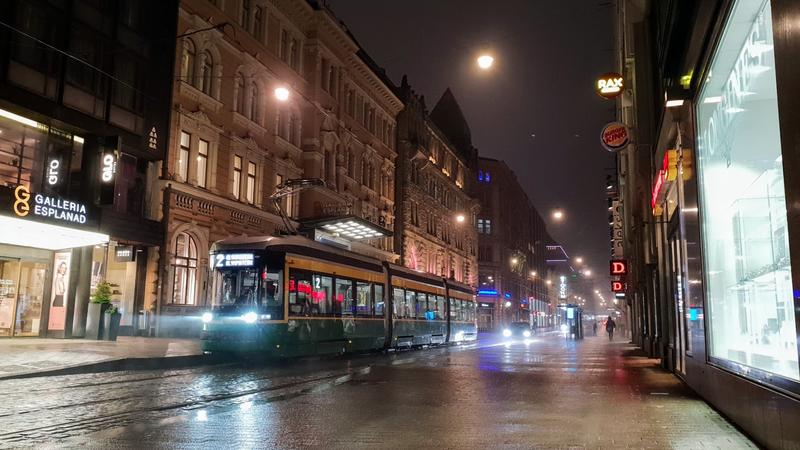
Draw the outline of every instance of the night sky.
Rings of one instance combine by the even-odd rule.
[[[608,293],[609,232],[604,178],[614,166],[613,156],[600,147],[599,136],[602,126],[614,118],[613,103],[602,99],[593,92],[594,77],[614,69],[612,4],[605,0],[413,0],[391,1],[361,0],[329,0],[330,7],[347,25],[361,45],[398,85],[403,73],[417,92],[424,94],[430,111],[447,86],[452,89],[470,125],[473,141],[482,156],[505,160],[514,171],[535,206],[547,223],[550,234],[564,245],[570,256],[583,256],[600,288]],[[495,66],[489,72],[479,72],[474,59],[485,49],[495,56]],[[550,215],[554,208],[561,208],[566,215],[562,223],[555,222]]]

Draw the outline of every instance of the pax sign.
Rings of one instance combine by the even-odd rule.
[[[601,75],[596,81],[595,89],[597,94],[606,99],[612,99],[618,96],[622,93],[624,86],[623,76],[618,73],[612,72]]]
[[[615,276],[623,276],[627,275],[627,264],[626,260],[610,260],[610,275]]]

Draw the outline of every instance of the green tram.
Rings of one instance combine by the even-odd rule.
[[[210,292],[212,309],[203,315],[204,350],[211,352],[252,352],[281,357],[367,351],[477,340],[476,306],[474,292],[469,286],[411,270],[297,236],[282,237],[247,237],[226,239],[213,244],[210,252],[212,275]]]

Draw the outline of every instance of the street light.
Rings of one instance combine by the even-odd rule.
[[[552,283],[552,281],[548,279],[547,281],[546,279],[546,284],[549,285],[553,284]]]
[[[512,265],[514,265],[518,264],[519,261],[517,257],[512,257],[510,261]]]
[[[591,276],[592,273],[591,270],[587,269],[583,271],[584,275],[588,277]]]
[[[477,62],[479,67],[484,70],[487,70],[492,67],[494,60],[492,56],[484,54],[485,55],[482,55],[477,58]]]
[[[290,95],[290,93],[288,89],[284,87],[277,87],[274,92],[276,99],[282,102],[283,102],[287,101]]]
[[[564,215],[563,211],[559,209],[557,209],[552,212],[552,216],[554,219],[559,221],[563,219]]]
[[[583,258],[581,257],[576,257],[575,260],[577,264],[582,264],[583,262]]]
[[[464,223],[466,219],[464,214],[457,214],[455,218],[456,222],[459,223]]]
[[[530,275],[531,277],[535,277],[537,276],[537,272],[534,270],[535,271],[530,271]]]

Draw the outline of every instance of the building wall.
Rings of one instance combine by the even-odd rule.
[[[279,183],[294,178],[320,178],[327,186],[294,194],[282,201],[289,216],[297,221],[351,213],[387,228],[394,225],[394,120],[402,105],[382,73],[332,14],[321,4],[299,0],[268,2],[186,0],[180,3],[175,82],[168,163],[164,166],[152,211],[166,218],[166,246],[161,267],[159,314],[164,316],[162,329],[191,333],[196,326],[188,319],[208,304],[208,250],[214,241],[233,236],[274,234],[284,228],[270,197]],[[184,261],[179,254],[186,235],[191,237],[197,252],[197,275],[190,281],[196,288],[187,305],[180,298],[182,271],[175,266]],[[388,260],[395,260],[391,237],[353,246],[355,250]],[[281,101],[273,94],[278,87],[289,90],[289,100]]]
[[[475,194],[480,203],[480,212],[475,220],[478,233],[479,277],[478,290],[490,292],[479,296],[479,301],[493,305],[494,327],[513,321],[531,321],[531,300],[549,301],[549,291],[554,286],[545,284],[549,273],[546,260],[547,246],[553,242],[546,231],[543,220],[530,201],[513,172],[504,162],[487,158],[479,158],[478,171],[476,175]]]
[[[398,93],[407,106],[398,117],[398,167],[397,172],[398,212],[400,219],[396,228],[395,246],[401,254],[401,263],[409,268],[451,278],[474,287],[477,282],[478,269],[477,258],[477,234],[474,224],[479,205],[469,194],[467,182],[475,173],[475,167],[455,147],[429,116],[422,98],[413,92],[404,77]]]

